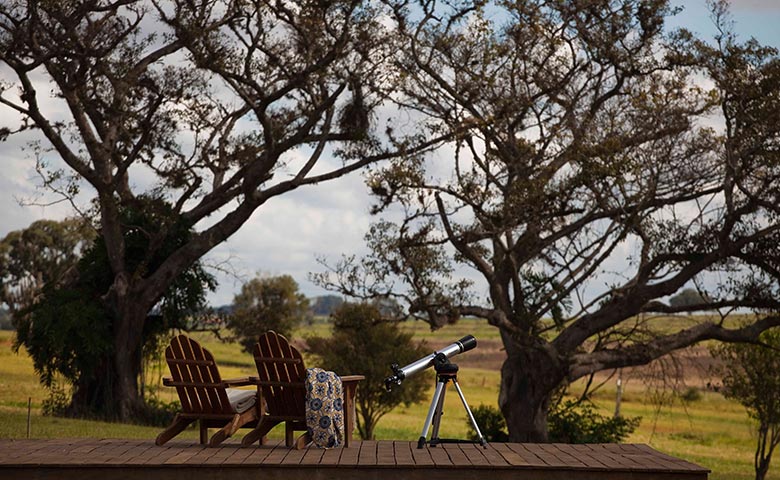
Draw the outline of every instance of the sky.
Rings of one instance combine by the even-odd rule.
[[[205,260],[207,264],[220,266],[215,272],[219,283],[218,290],[209,296],[210,303],[216,306],[230,303],[242,284],[257,274],[275,275],[289,274],[298,282],[302,292],[308,296],[328,294],[308,280],[309,273],[323,270],[316,260],[322,257],[335,261],[343,254],[361,254],[366,252],[363,238],[373,220],[369,214],[371,201],[360,173],[348,176],[318,185],[306,187],[273,199],[259,209],[243,227],[227,241],[213,250]],[[41,218],[59,219],[74,213],[68,204],[27,205],[38,197],[37,203],[47,203],[51,196],[40,197],[40,179],[35,170],[35,157],[27,145],[34,137],[28,134],[0,143],[0,239],[11,231],[20,229]],[[755,37],[760,43],[780,47],[780,0],[733,0],[732,13],[736,31],[741,39]],[[704,0],[674,1],[684,9],[668,23],[672,27],[685,27],[705,38],[711,38],[715,32]],[[15,114],[0,105],[0,126],[15,124]],[[0,80],[10,80],[9,73],[0,66]]]

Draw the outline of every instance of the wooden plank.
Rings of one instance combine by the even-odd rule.
[[[280,465],[284,459],[285,456],[289,453],[290,449],[285,446],[284,443],[280,443],[275,445],[273,449],[262,461],[263,465]]]
[[[289,452],[285,457],[281,464],[284,465],[298,465],[301,461],[308,449],[303,449],[299,450],[292,448]]]
[[[375,441],[366,440],[362,442],[360,451],[358,457],[358,461],[359,465],[364,466],[371,466],[376,465],[377,459],[377,442]]]
[[[488,461],[490,465],[495,466],[501,467],[505,466],[509,466],[505,459],[495,449],[491,444],[487,444],[487,448],[483,448],[483,447],[477,444],[473,444],[474,448],[482,453]]]
[[[376,459],[376,465],[396,465],[395,457],[394,444],[391,442],[377,442]]]
[[[235,445],[235,449],[231,455],[223,461],[223,465],[241,465],[245,464],[245,460],[252,455],[254,448],[243,448],[239,445]]]
[[[518,455],[523,458],[527,465],[537,467],[544,466],[548,465],[543,458],[528,449],[525,444],[508,443],[506,444],[509,449]]]
[[[447,453],[453,465],[458,466],[468,466],[472,465],[471,461],[468,458],[459,444],[445,444],[441,446]]]
[[[574,455],[575,451],[568,445],[557,443],[550,444],[545,444],[541,445],[542,450],[548,452],[567,464],[568,466],[577,467],[585,466],[585,464]]]
[[[461,444],[460,447],[468,457],[472,465],[479,466],[490,466],[490,462],[488,458],[485,454],[483,448],[477,448],[477,446],[473,444]]]
[[[124,464],[129,463],[140,457],[142,457],[154,447],[157,447],[151,442],[141,444],[135,444],[128,450],[118,458],[117,457],[116,462]]]
[[[513,451],[504,443],[493,443],[492,445],[496,450],[505,460],[509,464],[513,466],[525,466],[529,465],[528,461],[520,455]]]
[[[362,441],[356,444],[353,442],[349,448],[343,448],[339,460],[339,465],[346,465],[353,466],[358,464],[358,460],[360,451],[362,447]]]
[[[432,458],[428,447],[417,448],[416,444],[412,444],[410,450],[415,463],[418,466],[430,466],[435,465]]]
[[[300,462],[301,465],[316,465],[320,464],[323,456],[326,451],[337,451],[341,449],[330,449],[328,450],[320,448],[313,448],[311,447],[306,449],[304,454]]]
[[[599,470],[603,470],[607,469],[607,466],[592,455],[592,449],[588,445],[578,444],[570,445],[570,449],[573,451],[572,455],[576,456],[584,465],[591,469]]]
[[[412,443],[407,441],[394,441],[393,443],[396,465],[403,466],[411,466],[416,465],[411,451]]]
[[[445,449],[440,446],[428,446],[424,448],[428,449],[434,465],[439,466],[451,466],[452,462],[450,458]]]
[[[328,449],[324,451],[322,456],[320,460],[320,465],[332,465],[334,466],[340,464],[340,459],[344,451],[351,450],[355,450],[354,446],[353,448],[344,448]]]

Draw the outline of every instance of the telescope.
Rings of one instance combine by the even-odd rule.
[[[449,358],[464,352],[474,349],[477,344],[476,338],[472,335],[468,335],[442,349],[401,368],[396,364],[391,364],[391,369],[395,375],[385,378],[385,387],[388,392],[391,391],[393,385],[400,385],[405,378],[416,374],[435,365],[434,360],[440,355]]]

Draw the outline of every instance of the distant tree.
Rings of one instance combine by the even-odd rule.
[[[385,319],[376,305],[345,303],[333,313],[333,335],[327,338],[307,338],[310,351],[320,357],[322,367],[343,374],[363,374],[367,378],[359,385],[356,403],[358,431],[363,439],[373,439],[377,423],[386,414],[401,403],[407,405],[421,401],[428,384],[424,375],[408,378],[398,387],[387,393],[383,380],[391,374],[389,367],[392,363],[407,364],[429,353],[422,344],[414,345],[411,334],[401,332],[397,322]]]
[[[690,288],[686,288],[679,293],[671,297],[669,301],[670,306],[677,308],[682,307],[691,307],[699,305],[705,305],[712,301],[706,294],[701,292],[698,290]]]
[[[90,246],[96,235],[95,228],[82,218],[70,218],[59,221],[47,220],[36,220],[26,228],[8,233],[0,242],[0,303],[5,303],[9,308],[12,315],[19,314],[34,302],[44,285],[55,286],[62,284],[75,275],[75,267],[84,249]]]
[[[780,440],[780,328],[774,328],[764,332],[759,338],[760,344],[727,344],[716,347],[712,350],[715,357],[722,361],[722,367],[716,369],[723,379],[723,394],[728,398],[736,400],[746,408],[750,416],[758,422],[758,438],[754,461],[756,480],[763,480],[768,472],[772,455]]]
[[[317,296],[313,300],[311,309],[314,315],[323,316],[331,315],[344,301],[341,296],[333,295]]]
[[[227,326],[234,334],[233,339],[238,340],[245,352],[251,352],[254,345],[260,335],[270,329],[289,337],[292,333],[293,329],[299,325],[310,315],[308,299],[298,291],[298,285],[292,277],[288,275],[267,277],[256,277],[243,285],[240,292],[233,299],[233,310],[227,321]]]
[[[9,311],[5,308],[0,307],[0,330],[13,330],[13,323]]]

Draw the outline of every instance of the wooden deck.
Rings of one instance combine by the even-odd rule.
[[[435,480],[442,479],[531,480],[574,480],[707,479],[709,471],[692,463],[658,452],[645,445],[622,444],[570,445],[493,443],[486,450],[474,444],[445,444],[432,448],[416,449],[416,442],[398,441],[356,441],[351,448],[329,450],[313,449],[291,450],[279,444],[248,448],[228,442],[217,448],[209,448],[190,442],[174,441],[159,448],[151,441],[129,440],[59,439],[55,440],[0,440],[0,479],[157,480],[191,480],[204,479],[255,480],[386,479]]]

